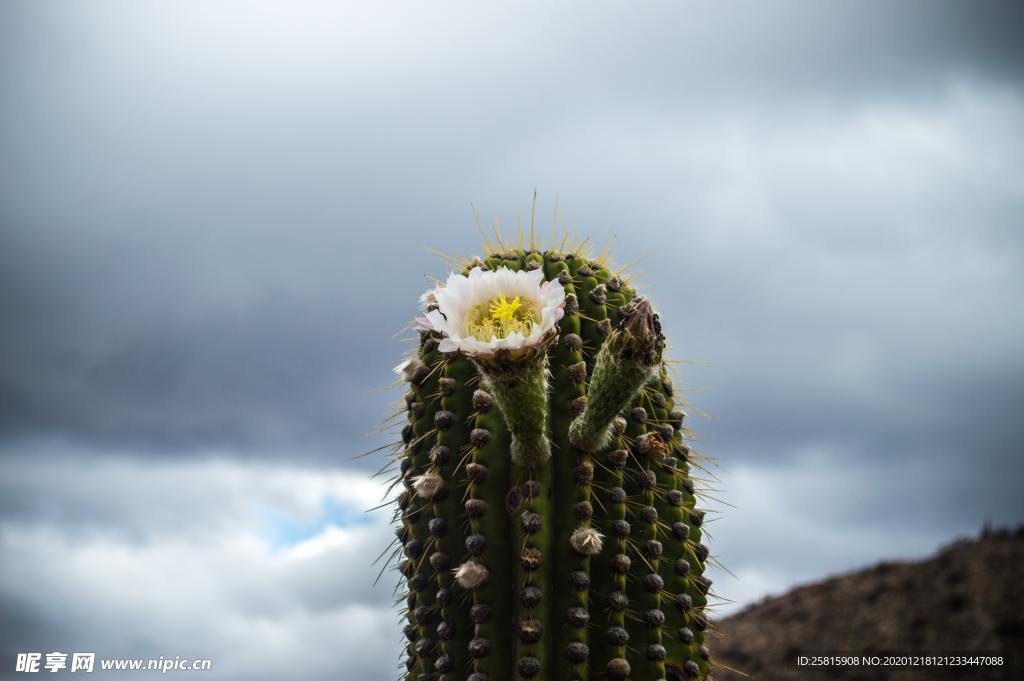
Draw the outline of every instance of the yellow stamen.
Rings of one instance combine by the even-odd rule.
[[[492,319],[499,322],[504,326],[508,325],[513,319],[517,310],[521,307],[520,297],[516,296],[511,302],[507,300],[503,294],[499,294],[499,298],[491,302],[489,309],[490,313]]]
[[[493,338],[503,338],[513,333],[518,332],[528,336],[534,323],[539,321],[532,305],[528,303],[524,305],[520,297],[516,296],[512,300],[508,300],[502,293],[497,297],[485,304],[480,304],[469,314],[468,327],[468,332],[476,338],[486,340]]]

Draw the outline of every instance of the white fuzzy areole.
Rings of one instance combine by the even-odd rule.
[[[570,538],[570,544],[575,551],[583,555],[592,556],[599,554],[603,547],[603,535],[595,529],[581,527],[574,531]]]
[[[411,382],[419,369],[424,365],[418,358],[410,358],[397,365],[393,368],[394,373],[400,377],[404,382]]]
[[[466,561],[453,570],[456,581],[462,587],[470,590],[475,589],[483,585],[488,579],[489,573],[486,567],[474,561]]]
[[[417,495],[424,499],[429,500],[433,499],[444,484],[444,480],[439,475],[432,473],[426,473],[413,479],[412,484],[413,488]]]

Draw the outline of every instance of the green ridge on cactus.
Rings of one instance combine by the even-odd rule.
[[[503,249],[472,264],[483,269],[542,270],[546,281],[557,280],[566,292],[565,314],[557,325],[557,338],[541,348],[547,371],[546,439],[542,446],[527,440],[524,451],[550,452],[550,456],[512,457],[514,435],[491,388],[499,387],[472,358],[439,350],[440,332],[421,330],[417,356],[405,365],[407,419],[399,455],[397,533],[401,546],[402,600],[406,606],[405,681],[679,681],[708,678],[712,665],[705,642],[709,621],[706,610],[710,581],[702,575],[708,560],[691,470],[697,463],[661,352],[660,327],[646,304],[634,305],[636,292],[603,264],[574,252]],[[645,365],[616,366],[621,376],[599,366],[598,357],[610,335],[618,340],[634,314],[646,315]],[[520,421],[516,431],[535,439],[537,430]],[[623,395],[623,384],[637,383]]]

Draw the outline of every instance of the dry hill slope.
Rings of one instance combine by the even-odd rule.
[[[865,679],[898,681],[955,678],[971,681],[986,679],[1024,680],[1024,527],[1014,531],[985,532],[977,540],[959,541],[928,560],[917,562],[886,562],[875,567],[797,588],[782,596],[769,598],[717,623],[712,648],[716,659],[758,681],[813,681],[817,679]],[[1003,667],[936,667],[912,669],[878,668],[856,670],[797,668],[797,656],[819,653],[862,654],[873,651],[890,651],[896,653],[985,653],[1003,656]],[[737,681],[744,676],[719,668],[713,673],[716,681]]]

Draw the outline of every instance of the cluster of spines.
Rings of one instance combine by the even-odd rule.
[[[597,482],[592,484],[597,488],[593,503],[594,513],[590,523],[606,538],[607,547],[591,561],[594,604],[593,614],[599,613],[594,631],[594,652],[589,662],[597,673],[613,673],[622,667],[627,658],[625,631],[626,603],[625,598],[626,574],[621,556],[625,555],[625,540],[618,531],[625,517],[625,506],[611,498],[611,490],[620,488],[622,481],[621,469],[608,466],[607,462],[591,461],[591,465],[596,465]],[[612,323],[608,302],[610,275],[607,269],[578,259],[571,261],[574,285],[579,292],[577,297],[584,359],[587,377],[592,374],[598,350],[611,329]],[[607,456],[606,451],[598,456]],[[612,283],[613,288],[621,288]]]
[[[515,615],[514,674],[523,679],[532,679],[540,675],[547,655],[549,637],[544,634],[554,628],[548,618],[548,602],[552,598],[551,587],[556,573],[552,560],[551,544],[553,517],[551,510],[551,487],[553,476],[549,467],[530,469],[512,463],[512,481],[518,484],[508,497],[506,506],[516,520],[513,525],[513,549],[519,552],[518,560],[514,561],[513,580],[516,589],[514,608]],[[512,269],[536,269],[542,265],[544,259],[537,254],[523,254],[511,253],[504,261],[489,260],[488,267],[506,266]]]
[[[553,384],[560,387],[553,393],[550,405],[554,427],[552,432],[553,458],[552,467],[557,497],[563,510],[552,517],[555,540],[552,550],[554,589],[551,612],[553,621],[552,644],[555,665],[560,665],[558,677],[570,679],[585,678],[590,652],[589,640],[591,577],[591,558],[588,552],[578,550],[568,538],[591,529],[593,513],[592,498],[593,465],[590,454],[573,448],[569,441],[567,429],[560,425],[568,423],[580,413],[584,402],[588,373],[583,351],[582,315],[572,312],[579,308],[571,260],[549,256],[545,265],[545,279],[559,279],[567,296],[567,313],[560,325],[560,338],[550,355],[550,368]]]
[[[600,264],[567,254],[514,251],[476,262],[486,268],[544,269],[546,279],[558,278],[566,289],[567,301],[559,342],[550,353],[553,460],[549,466],[530,470],[508,462],[508,432],[468,359],[436,352],[436,338],[423,334],[419,359],[423,362],[407,400],[410,422],[403,434],[406,445],[401,467],[407,487],[400,500],[405,559],[401,565],[408,585],[408,681],[498,681],[504,679],[665,679],[667,667],[683,678],[707,677],[710,666],[704,642],[709,581],[702,574],[708,551],[700,542],[703,512],[696,508],[689,468],[691,452],[683,440],[683,413],[674,406],[672,385],[664,370],[646,387],[619,421],[611,445],[594,456],[570,446],[566,425],[583,409],[588,379],[601,343],[617,322],[634,293]],[[574,548],[570,539],[574,532],[595,528],[605,536],[604,550],[594,556]],[[412,481],[427,473],[443,480],[440,493],[425,501],[414,493]],[[453,582],[452,570],[468,563],[480,566],[485,577],[464,587]]]
[[[408,678],[420,681],[430,677],[439,648],[436,627],[440,609],[436,601],[436,591],[433,587],[435,575],[449,567],[441,561],[445,557],[435,550],[435,542],[430,538],[429,524],[436,517],[431,501],[415,493],[414,483],[422,476],[430,474],[433,467],[431,439],[436,435],[435,419],[441,408],[440,400],[428,399],[429,393],[437,391],[441,357],[435,343],[425,336],[421,345],[421,361],[410,377],[412,388],[405,397],[410,421],[402,428],[402,439],[405,447],[401,465],[401,475],[404,488],[399,497],[401,525],[398,529],[398,536],[403,546],[404,558],[399,566],[406,579],[407,590],[405,594],[407,623],[404,630],[408,641],[406,663]],[[439,489],[437,493],[443,495],[447,490]]]
[[[442,358],[442,375],[438,381],[438,393],[435,397],[440,400],[441,408],[435,415],[436,443],[431,456],[433,468],[432,473],[439,475],[449,489],[447,493],[433,499],[434,516],[428,528],[440,554],[445,557],[442,562],[450,563],[466,551],[467,539],[460,493],[467,483],[463,450],[471,435],[467,422],[472,413],[471,394],[475,375],[471,365],[455,356]],[[456,670],[464,670],[468,665],[468,656],[479,657],[481,648],[490,646],[488,639],[471,639],[469,645],[465,645],[465,633],[471,630],[468,608],[462,606],[460,595],[455,593],[453,573],[450,569],[434,571],[437,588],[436,601],[440,607],[441,617],[437,631],[441,651],[435,662],[435,671],[442,676]]]
[[[511,609],[510,591],[507,587],[511,578],[511,569],[506,556],[510,529],[508,516],[502,505],[496,503],[507,490],[511,464],[507,455],[510,439],[491,397],[485,390],[478,388],[473,393],[473,429],[470,434],[471,457],[467,467],[467,485],[465,507],[469,530],[466,540],[467,560],[475,560],[487,570],[487,580],[472,590],[472,604],[469,611],[473,629],[473,637],[477,642],[472,663],[473,669],[468,681],[486,681],[499,678],[510,663],[510,654],[501,637],[501,629],[495,622]]]

